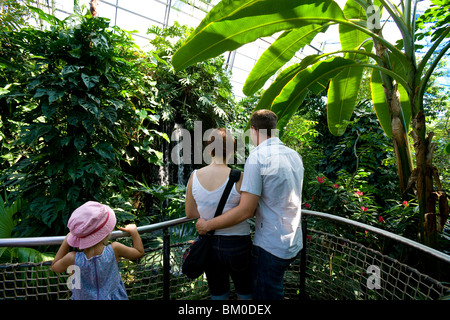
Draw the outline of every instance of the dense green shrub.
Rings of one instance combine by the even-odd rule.
[[[170,62],[171,57],[189,31],[187,27],[178,24],[164,29],[156,27],[150,27],[152,51],[144,53],[135,44],[129,33],[117,27],[110,27],[108,19],[77,13],[64,20],[60,20],[37,9],[32,9],[48,26],[46,30],[25,25],[21,28],[1,30],[0,63],[0,102],[7,107],[0,109],[1,191],[7,191],[11,202],[20,197],[24,200],[14,236],[31,236],[62,234],[70,213],[84,201],[95,200],[110,204],[116,211],[119,223],[129,220],[137,220],[146,223],[163,220],[160,208],[155,206],[164,190],[156,188],[153,192],[142,191],[141,184],[155,186],[162,182],[158,173],[162,167],[173,175],[177,170],[170,158],[170,135],[176,122],[192,131],[194,121],[202,121],[203,130],[217,126],[227,126],[241,110],[236,108],[229,76],[223,56],[197,64],[182,72],[175,72]],[[170,205],[177,206],[177,215],[183,213],[181,201],[171,201]],[[184,197],[182,187],[177,193],[176,199]],[[178,183],[173,178],[168,183]]]
[[[2,112],[4,135],[3,150],[8,149],[8,161],[2,163],[6,170],[2,176],[2,187],[11,192],[10,199],[20,197],[25,200],[21,221],[15,231],[17,236],[38,236],[48,233],[61,234],[72,210],[87,200],[94,200],[109,203],[114,207],[126,205],[128,198],[126,185],[134,179],[122,171],[119,163],[127,160],[126,150],[136,144],[144,114],[138,113],[146,108],[151,111],[154,86],[150,78],[142,77],[151,62],[143,56],[128,33],[116,27],[110,28],[108,20],[103,18],[93,18],[88,14],[61,20],[38,11],[41,16],[51,24],[47,31],[29,27],[16,31],[2,31],[1,36],[1,82],[2,90],[1,103],[7,106]],[[119,221],[133,217],[120,209],[117,213]]]
[[[224,57],[213,58],[194,65],[180,72],[176,72],[171,63],[172,56],[187,36],[193,30],[185,26],[181,26],[175,21],[174,25],[163,28],[153,26],[148,29],[148,33],[152,38],[149,43],[155,48],[151,52],[157,60],[152,71],[152,76],[156,82],[157,94],[155,98],[158,112],[161,116],[162,121],[168,123],[177,123],[182,124],[189,130],[194,129],[194,121],[202,121],[204,129],[225,125],[229,122],[234,122],[235,105],[229,73],[226,69]]]

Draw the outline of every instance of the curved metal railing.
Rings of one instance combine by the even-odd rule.
[[[325,213],[307,210],[302,210],[302,213],[313,217],[317,217],[337,222],[369,231],[370,232],[380,235],[406,245],[420,251],[433,256],[438,259],[450,264],[450,256],[440,251],[434,249],[412,240],[404,237],[379,228],[348,219],[338,216]]]
[[[329,214],[307,210],[302,210],[304,249],[286,273],[285,280],[285,294],[287,299],[343,299],[348,300],[393,299],[441,299],[449,295],[449,286],[450,256],[411,240],[372,226]],[[130,299],[208,299],[208,289],[206,280],[203,276],[194,281],[189,281],[181,272],[182,255],[189,242],[171,244],[171,234],[170,229],[190,222],[195,219],[180,218],[150,225],[137,227],[144,241],[146,255],[138,261],[120,261],[120,267],[122,276]],[[54,274],[50,268],[51,261],[38,263],[0,264],[0,299],[70,299],[70,291],[67,286],[68,274]],[[62,243],[64,236],[50,237],[0,239],[0,247],[25,247],[56,246]],[[358,235],[367,231],[377,235],[376,243],[379,248],[372,248],[358,240]],[[111,238],[120,241],[130,242],[127,232],[113,231]],[[325,222],[326,230],[320,230],[322,225],[319,221]],[[348,230],[344,232],[333,224],[337,224]],[[329,231],[331,224],[334,232]]]
[[[439,299],[448,298],[450,281],[450,256],[444,253],[382,229],[338,216],[307,210],[302,210],[306,217],[303,222],[303,227],[306,232],[306,250],[302,252],[304,264],[303,270],[305,274],[302,278],[305,293],[309,299],[330,299],[363,300],[381,299],[385,300],[426,299]],[[370,235],[370,241],[365,240]]]
[[[65,237],[66,236],[49,236],[45,237],[33,237],[11,238],[0,238],[0,247],[34,247],[48,245],[61,245]],[[138,232],[141,234],[149,233],[160,230],[186,223],[196,220],[197,219],[180,218],[170,220],[149,225],[137,227]],[[129,236],[129,234],[125,232],[121,231],[112,231],[110,239],[113,240]]]

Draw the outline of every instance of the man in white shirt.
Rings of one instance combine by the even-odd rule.
[[[255,234],[252,252],[253,260],[253,299],[275,300],[284,298],[283,282],[285,270],[295,258],[302,247],[301,216],[301,198],[304,169],[301,157],[297,152],[285,146],[273,133],[276,133],[277,115],[270,110],[257,110],[251,117],[251,139],[256,147],[251,153],[245,164],[240,204],[236,207],[211,220],[199,219],[196,226],[200,234],[237,224],[256,215]]]

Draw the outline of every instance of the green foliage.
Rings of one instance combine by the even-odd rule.
[[[380,203],[377,199],[377,188],[368,183],[368,179],[373,173],[361,169],[355,174],[350,174],[344,170],[338,171],[338,176],[336,180],[330,180],[325,176],[319,174],[315,179],[304,182],[305,188],[309,189],[310,196],[303,200],[303,208],[321,212],[325,212],[340,216],[384,229],[399,235],[402,235],[411,239],[416,239],[417,235],[415,231],[418,222],[416,217],[418,206],[413,202],[385,199]],[[365,236],[361,241],[375,245],[377,238],[370,239],[370,236]],[[359,233],[349,233],[345,235],[350,239],[354,239]]]
[[[421,40],[427,36],[432,36],[432,41],[436,41],[445,31],[445,29],[449,27],[450,23],[450,13],[448,10],[448,0],[431,0],[431,4],[429,8],[425,11],[423,15],[418,18],[415,25],[417,37],[416,40]],[[446,38],[450,37],[448,33]],[[431,28],[427,27],[431,24]]]
[[[148,185],[145,183],[137,183],[141,186],[138,190],[152,195],[155,199],[152,210],[162,214],[163,216],[157,217],[162,220],[153,222],[160,222],[165,220],[177,218],[181,217],[184,213],[185,187],[183,186],[172,185],[166,186],[154,184]]]
[[[155,207],[160,192],[162,196],[168,192],[177,217],[182,209],[182,203],[174,201],[184,192],[176,189],[174,194],[161,188],[145,192],[150,198],[140,203],[142,191],[135,187],[135,183],[142,184],[148,176],[153,179],[149,165],[163,166],[170,160],[164,158],[162,145],[170,142],[168,134],[174,123],[183,123],[187,129],[192,129],[194,121],[203,121],[204,129],[215,126],[226,126],[228,121],[242,116],[242,108],[236,111],[230,80],[222,57],[200,63],[180,73],[175,72],[170,63],[171,56],[189,31],[186,26],[176,25],[166,28],[151,27],[148,32],[154,37],[150,42],[155,48],[145,55],[134,43],[129,33],[116,27],[110,27],[107,19],[82,15],[80,8],[75,8],[76,14],[62,20],[30,6],[28,13],[36,15],[48,28],[25,27],[1,29],[0,62],[0,102],[7,107],[0,109],[1,189],[8,191],[11,202],[19,196],[27,200],[19,215],[18,223],[14,230],[13,236],[33,236],[62,234],[71,212],[86,200],[96,200],[108,204],[115,209],[119,224],[129,220],[137,220],[145,224],[155,220],[164,212],[171,216],[166,207]]]
[[[171,123],[182,123],[188,131],[194,129],[194,121],[202,121],[205,129],[212,127],[224,126],[228,122],[232,120],[235,113],[235,107],[229,73],[226,71],[224,57],[219,57],[196,64],[180,72],[176,72],[170,62],[174,52],[178,49],[185,38],[192,30],[175,22],[172,26],[165,28],[153,26],[147,31],[152,37],[150,44],[154,46],[152,53],[155,59],[155,68],[151,71],[156,83],[157,93],[155,100],[162,122]]]
[[[177,70],[181,70],[192,64],[218,55],[223,52],[235,49],[258,38],[271,35],[280,31],[285,31],[264,53],[251,72],[245,83],[245,93],[253,93],[261,87],[267,79],[281,69],[291,59],[298,50],[306,45],[319,33],[327,30],[330,25],[338,24],[342,51],[308,56],[300,62],[284,69],[263,96],[257,108],[269,108],[279,115],[279,127],[281,131],[305,97],[307,89],[317,93],[328,87],[328,119],[329,129],[335,136],[345,133],[345,122],[350,120],[358,93],[364,67],[371,67],[388,75],[404,86],[407,85],[402,73],[396,73],[401,69],[387,68],[381,63],[381,59],[372,53],[373,41],[377,41],[388,49],[392,54],[391,61],[398,62],[398,66],[409,67],[408,62],[401,51],[372,30],[367,20],[367,8],[371,3],[363,1],[359,2],[348,1],[342,11],[335,1],[330,0],[294,2],[290,1],[237,1],[223,0],[212,9],[173,57],[173,64]],[[344,53],[344,58],[333,57],[338,53]],[[369,58],[373,59],[376,64],[369,64]],[[399,24],[399,28],[404,31],[403,24]],[[391,127],[388,121],[383,127]],[[331,86],[326,85],[331,79]],[[291,36],[296,39],[290,41]]]
[[[21,3],[24,2],[28,3],[32,0],[23,1],[9,0],[2,0],[0,3],[0,29],[5,29],[10,30],[15,29],[17,30],[27,23],[26,19],[30,14],[29,10],[27,10],[26,6]]]
[[[151,64],[136,47],[128,33],[116,27],[110,29],[108,20],[103,18],[92,18],[89,14],[60,20],[35,9],[51,25],[47,31],[29,27],[16,31],[5,31],[0,34],[2,40],[0,86],[4,88],[0,99],[8,107],[2,109],[1,113],[4,136],[2,148],[8,152],[3,165],[7,168],[2,176],[2,187],[10,190],[12,201],[19,196],[27,200],[23,209],[22,218],[14,233],[18,236],[52,234],[61,234],[71,212],[85,201],[92,200],[108,203],[112,198],[128,200],[126,185],[133,182],[133,177],[124,173],[119,164],[127,157],[127,148],[133,148],[133,138],[142,134],[143,115],[136,111],[142,109],[152,111],[153,84],[149,78],[143,77]],[[132,219],[132,214],[117,211],[118,221]]]
[[[155,223],[178,218],[185,217],[185,199],[186,187],[174,185],[164,186],[162,185],[142,183],[138,182],[139,186],[137,190],[151,196],[153,198],[151,211],[156,214],[146,216],[141,219],[141,222],[146,224]],[[179,225],[171,228],[171,233],[172,241],[177,242],[187,241],[196,235],[195,224],[190,223]]]
[[[337,137],[329,133],[326,122],[326,106],[321,96],[309,94],[305,100],[298,112],[290,120],[284,134],[283,139],[288,146],[298,151],[302,156],[305,169],[305,174],[303,188],[303,208],[332,214],[355,220],[413,238],[415,234],[411,231],[416,229],[417,222],[414,216],[413,205],[408,203],[404,205],[400,200],[388,200],[397,198],[396,170],[393,159],[394,155],[388,139],[378,124],[376,116],[367,102],[360,103],[356,106],[353,117],[347,124],[347,130],[342,136]],[[341,230],[350,239],[363,236],[359,240],[374,246],[377,240],[371,235],[362,234]],[[328,223],[326,227],[336,228]]]
[[[286,127],[283,139],[288,146],[299,152],[302,157],[304,168],[304,181],[311,181],[316,175],[317,165],[323,158],[323,154],[324,150],[315,142],[320,133],[316,129],[318,122],[313,120],[308,120],[298,115],[294,115]],[[304,187],[303,194],[308,193],[308,189]]]
[[[0,247],[0,262],[12,263],[31,262],[35,263],[37,262],[52,260],[54,255],[43,253],[35,249],[22,247]],[[17,219],[15,215],[22,210],[23,202],[21,198],[16,199],[15,201],[8,205],[7,202],[7,196],[4,200],[0,195],[0,238],[11,238],[14,227],[17,225]]]
[[[194,63],[208,59],[224,52],[234,50],[246,43],[252,42],[260,37],[269,36],[280,31],[289,30],[303,27],[317,21],[317,24],[325,24],[324,22],[311,17],[324,17],[330,19],[339,17],[343,18],[343,14],[336,3],[330,0],[322,1],[307,0],[300,3],[287,0],[267,1],[257,1],[253,0],[243,1],[223,0],[212,9],[186,41],[186,45],[179,49],[173,59],[174,66],[178,71]],[[280,48],[272,48],[276,51]]]
[[[393,151],[389,141],[378,124],[376,116],[367,101],[363,101],[356,106],[353,116],[347,123],[347,130],[342,136],[336,137],[328,131],[326,120],[326,106],[321,96],[317,96],[310,94],[304,102],[299,110],[286,127],[284,140],[290,146],[296,150],[302,155],[305,168],[305,180],[314,181],[318,175],[323,175],[336,182],[341,176],[340,172],[347,172],[355,176],[361,169],[372,174],[365,177],[373,193],[377,196],[377,202],[383,205],[383,198],[395,198],[398,193],[398,188],[395,182],[396,178],[395,161]],[[346,183],[353,188],[355,183],[349,178]],[[310,197],[308,186],[304,191],[306,198]],[[305,140],[300,143],[299,138]]]
[[[374,2],[370,0],[346,1],[342,10],[334,0],[300,1],[271,0],[263,1],[248,0],[242,1],[222,0],[204,18],[172,59],[176,69],[181,70],[194,63],[213,57],[230,50],[234,50],[261,37],[270,36],[278,32],[285,32],[267,50],[261,58],[265,62],[257,63],[247,79],[246,92],[254,92],[273,74],[293,58],[295,50],[285,50],[284,38],[309,25],[318,26],[310,32],[317,34],[332,25],[338,25],[341,50],[307,56],[300,62],[286,67],[264,93],[256,109],[270,109],[279,116],[278,128],[282,136],[285,126],[306,97],[308,90],[316,94],[327,88],[327,122],[329,130],[335,135],[343,135],[354,111],[364,70],[368,68],[372,71],[371,85],[373,104],[380,123],[387,135],[392,137],[398,168],[398,179],[402,198],[413,196],[409,189],[414,188],[420,207],[419,215],[425,224],[424,215],[431,211],[429,198],[433,189],[433,179],[424,179],[422,173],[434,169],[430,167],[432,155],[428,146],[432,137],[427,137],[427,124],[425,120],[424,95],[431,76],[450,47],[450,43],[446,41],[450,33],[448,11],[444,1],[438,0],[433,2],[434,6],[418,19],[416,12],[418,1],[407,0],[398,5],[383,1],[376,3],[378,10],[373,12]],[[416,24],[421,29],[427,22],[438,22],[431,29],[432,43],[419,62],[416,41],[429,34],[417,33]],[[394,44],[384,38],[381,11],[386,11],[401,35],[401,41]],[[414,172],[408,134],[411,123],[418,168]],[[423,237],[424,242],[433,247],[435,232],[431,232],[430,236]],[[421,180],[411,187],[410,181],[417,178]],[[419,223],[419,232],[424,235],[423,223]],[[308,39],[297,47],[307,44]],[[437,226],[430,226],[431,231]]]
[[[308,24],[297,29],[289,30],[280,35],[270,47],[263,53],[250,73],[243,87],[243,92],[247,95],[255,93],[255,91],[264,86],[267,80],[292,58],[295,54],[297,52],[311,42],[318,32],[325,31],[322,25],[318,24]]]

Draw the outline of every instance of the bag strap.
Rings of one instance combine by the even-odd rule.
[[[236,169],[231,169],[228,182],[220,200],[214,216],[215,217],[219,216],[222,212],[229,195],[234,184],[235,183],[239,181],[241,175],[241,171]],[[214,235],[214,230],[207,233],[210,235]]]
[[[231,169],[229,179],[221,198],[215,213],[215,217],[219,216],[222,212],[225,204],[231,191],[233,184],[239,180],[241,172],[239,170]]]

